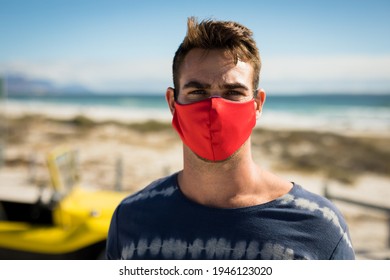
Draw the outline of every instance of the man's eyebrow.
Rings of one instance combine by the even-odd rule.
[[[183,86],[183,89],[192,88],[203,89],[207,89],[211,87],[211,85],[209,84],[203,83],[196,81],[191,81],[187,83]]]
[[[225,83],[227,84],[223,84],[223,88],[226,89],[240,89],[249,90],[248,87],[241,83]]]
[[[190,81],[183,86],[184,89],[188,88],[207,89],[211,88],[211,85],[209,84],[196,81]],[[241,83],[237,83],[229,83],[223,84],[221,88],[226,89],[241,89],[248,90],[248,87]]]

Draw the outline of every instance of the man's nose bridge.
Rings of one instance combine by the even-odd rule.
[[[212,110],[216,110],[216,109],[218,106],[219,102],[218,102],[222,96],[218,95],[211,95],[209,98],[211,104],[211,108]]]
[[[216,112],[221,108],[221,101],[223,100],[222,96],[211,96],[209,97],[210,103],[210,109],[213,113],[214,114],[220,114]]]
[[[223,97],[223,95],[224,89],[220,86],[213,86],[209,88],[208,93],[209,98],[218,97]]]

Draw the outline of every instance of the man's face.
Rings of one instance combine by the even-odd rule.
[[[202,49],[193,49],[186,56],[180,69],[179,88],[178,103],[183,104],[187,104],[199,101],[212,96],[218,96],[232,101],[241,102],[250,101],[253,97],[253,68],[250,64],[239,60],[235,65],[233,58],[222,50],[212,50],[206,51]]]

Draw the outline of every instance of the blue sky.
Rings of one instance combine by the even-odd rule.
[[[167,86],[171,86],[171,61],[175,51],[185,35],[187,16],[196,16],[200,19],[209,18],[237,21],[251,28],[258,43],[263,62],[260,85],[269,93],[357,92],[362,93],[390,92],[390,5],[390,1],[371,0],[367,1],[307,1],[257,0],[225,1],[199,0],[195,1],[87,0],[0,0],[0,74],[18,73],[33,78],[47,78],[60,85],[71,83],[83,84],[93,90],[103,92],[164,92]]]

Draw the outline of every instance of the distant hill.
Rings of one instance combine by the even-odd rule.
[[[75,84],[71,84],[64,86],[59,86],[49,80],[45,79],[33,79],[20,75],[8,75],[5,80],[6,80],[6,86],[8,95],[40,95],[73,94],[88,94],[92,92],[82,85]]]

